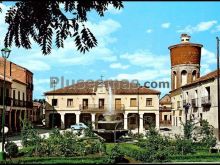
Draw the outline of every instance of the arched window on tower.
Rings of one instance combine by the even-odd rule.
[[[187,84],[187,71],[185,70],[184,69],[181,73],[181,85],[183,85]]]
[[[196,71],[195,69],[192,73],[192,81],[196,80]]]
[[[177,72],[173,71],[173,88],[176,89],[177,87],[177,78],[176,73]]]

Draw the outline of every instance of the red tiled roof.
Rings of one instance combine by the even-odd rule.
[[[166,104],[171,104],[171,98],[170,94],[167,94],[165,95],[161,98],[159,102],[161,105]]]
[[[81,82],[74,84],[73,85],[58,89],[54,91],[49,91],[44,93],[45,95],[60,94],[60,95],[65,94],[85,95],[87,94],[92,95],[90,94],[95,94],[97,87],[100,83],[100,81],[89,82],[84,81],[86,82]],[[104,84],[107,89],[109,85],[110,86],[111,86],[113,95],[114,94],[138,94],[138,88],[136,84],[123,81],[104,81]],[[156,90],[150,89],[145,87],[141,87],[139,90],[139,94],[160,94],[160,92]]]

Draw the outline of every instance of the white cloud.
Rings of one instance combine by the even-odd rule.
[[[155,81],[156,79],[160,79],[162,77],[163,80],[165,76],[169,76],[170,72],[171,71],[166,70],[162,71],[163,70],[155,70],[147,69],[145,70],[134,73],[121,73],[116,76],[117,77],[113,77],[110,79],[116,79],[120,80],[125,79],[131,80],[138,79],[140,82],[141,80],[150,81],[150,80]]]
[[[50,79],[40,79],[34,78],[33,80],[35,85],[43,84],[47,83],[48,85],[50,83]]]
[[[123,65],[120,63],[112,63],[110,66],[110,68],[119,69],[125,69],[129,68],[129,65]]]
[[[18,64],[26,68],[31,71],[47,71],[51,69],[50,65],[49,65],[46,63],[42,61],[38,60],[30,60],[26,61],[23,62],[21,60]]]
[[[169,28],[170,27],[170,23],[168,22],[161,24],[161,27],[164,28]]]
[[[121,7],[120,11],[119,9],[115,9],[111,3],[109,6],[108,4],[108,8],[107,12],[109,12],[111,14],[119,14],[123,11]]]
[[[216,64],[216,57],[215,53],[212,52],[204,48],[202,48],[201,53],[201,75],[207,74],[207,73],[211,72],[212,68],[211,70],[211,67]]]
[[[176,31],[179,32],[189,33],[193,34],[191,33],[206,31],[213,27],[217,22],[216,20],[212,20],[212,21],[201,22],[195,26],[187,25],[189,26],[187,26],[183,29]]]
[[[147,29],[146,32],[148,33],[152,33],[153,30],[151,29]]]
[[[170,62],[169,55],[156,55],[147,50],[138,50],[132,54],[128,53],[121,55],[120,56],[121,59],[125,59],[129,61],[132,65],[134,65],[147,68],[157,68],[155,69],[162,68],[166,68],[168,63],[170,66]]]
[[[169,55],[157,55],[147,50],[139,50],[135,52],[131,54],[127,53],[120,56],[121,60],[122,58],[125,63],[127,59],[127,61],[130,65],[130,68],[135,68],[135,71],[138,67],[140,70],[132,72],[134,73],[128,72],[120,73],[117,75],[113,77],[110,78],[119,80],[124,79],[132,80],[137,79],[140,81],[158,81],[156,82],[165,81],[170,81],[170,60]]]

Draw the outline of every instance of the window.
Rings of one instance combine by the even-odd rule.
[[[57,106],[58,104],[58,103],[57,99],[52,99],[52,106]]]
[[[176,89],[177,87],[177,78],[175,70],[173,73],[173,88]]]
[[[18,91],[18,100],[20,100],[20,91]]]
[[[177,101],[177,108],[180,108],[181,107],[180,102],[181,101]]]
[[[164,115],[164,120],[167,121],[167,115]]]
[[[195,69],[192,73],[192,81],[196,80],[196,71]]]
[[[152,98],[147,98],[146,101],[146,106],[152,106]]]
[[[13,99],[15,99],[15,90],[13,90]]]
[[[73,105],[73,99],[67,99],[67,107],[72,107]]]
[[[137,106],[137,102],[136,98],[131,98],[130,101],[130,107],[136,107]]]
[[[187,71],[183,70],[181,73],[181,85],[183,85],[187,84]]]
[[[3,98],[3,87],[1,87],[1,95]]]
[[[9,89],[7,87],[6,92],[6,97],[9,97]]]
[[[23,101],[25,101],[25,93],[23,91]]]

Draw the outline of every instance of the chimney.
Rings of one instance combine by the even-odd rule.
[[[181,34],[181,38],[180,36],[181,40],[181,43],[187,43],[191,40],[189,39],[192,37],[187,34]]]

